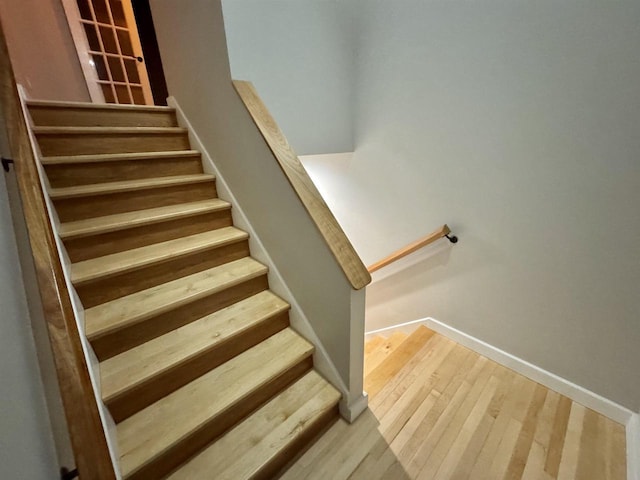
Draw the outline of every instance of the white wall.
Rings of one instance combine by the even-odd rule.
[[[11,217],[4,172],[0,172],[0,303],[2,311],[0,318],[0,383],[2,390],[0,397],[0,462],[3,478],[45,480],[56,478],[59,473],[58,463],[44,389],[41,379],[22,276]],[[66,463],[68,467],[74,464]]]
[[[352,2],[358,23],[356,38],[356,153],[342,164],[315,159],[315,165],[334,186],[320,190],[334,196],[327,199],[367,265],[446,222],[462,240],[452,248],[443,242],[377,275],[367,291],[369,328],[431,316],[636,411],[640,411],[640,289],[640,28],[640,3],[633,0],[606,2],[569,0],[564,2],[488,0],[482,2],[396,0]]]
[[[232,74],[234,78],[252,81],[266,104],[298,154],[311,154],[353,151],[352,118],[352,88],[353,46],[350,19],[338,8],[336,0],[223,0],[223,9]]]

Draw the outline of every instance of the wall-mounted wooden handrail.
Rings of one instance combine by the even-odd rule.
[[[297,156],[287,141],[284,135],[260,98],[251,82],[234,80],[233,84],[235,88],[291,185],[314,222],[353,288],[359,290],[371,282],[371,276],[335,218],[329,209]]]
[[[446,237],[453,243],[457,243],[457,237],[448,235],[452,232],[446,224],[437,230],[411,243],[368,267],[368,271],[372,273],[408,255],[432,243],[441,238]]]
[[[44,195],[38,174],[37,167],[19,97],[3,29],[0,22],[0,101],[14,163],[44,314],[75,459],[80,478],[89,479],[111,480],[116,478],[83,350],[68,290],[65,281],[52,227],[47,213]]]

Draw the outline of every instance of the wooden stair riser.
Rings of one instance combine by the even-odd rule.
[[[113,161],[67,164],[46,165],[45,169],[50,185],[54,188],[60,188],[73,186],[140,179],[155,177],[198,174],[203,172],[201,159],[196,156],[148,159],[122,161]]]
[[[231,244],[200,251],[143,267],[128,272],[101,278],[78,285],[74,285],[84,307],[88,308],[158,285],[239,259],[249,256],[249,248],[247,239]]]
[[[94,336],[89,339],[97,357],[101,361],[105,360],[150,340],[228,306],[268,289],[268,280],[265,274],[233,286],[222,291],[161,314],[149,318],[135,324],[101,336]]]
[[[167,131],[163,132],[146,133],[142,132],[122,133],[37,133],[36,136],[43,156],[58,156],[96,154],[142,152],[189,150],[189,140],[186,132]]]
[[[172,471],[224,433],[233,427],[258,408],[300,378],[313,367],[312,356],[308,356],[302,361],[285,371],[265,385],[245,397],[234,405],[230,407],[202,426],[199,430],[140,469],[125,477],[126,480],[147,480],[151,478],[162,478]]]
[[[177,127],[176,115],[174,111],[166,110],[150,110],[144,111],[125,109],[103,108],[65,107],[36,105],[29,105],[29,111],[34,125],[39,126],[98,126],[143,127]]]
[[[124,251],[208,231],[214,230],[233,225],[230,208],[163,222],[115,231],[102,234],[64,240],[65,246],[71,262],[76,262]]]
[[[288,312],[282,312],[254,326],[235,335],[205,351],[200,352],[195,356],[154,377],[114,398],[105,401],[113,417],[115,422],[120,422],[151,404],[239,354],[256,345],[262,341],[289,326],[289,317]]]
[[[61,222],[66,222],[132,211],[209,199],[218,197],[214,180],[210,181],[152,188],[147,188],[133,191],[94,195],[76,198],[54,199],[54,205]]]

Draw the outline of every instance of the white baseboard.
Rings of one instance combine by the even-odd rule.
[[[482,341],[431,317],[416,320],[372,331],[366,333],[366,337],[379,333],[391,333],[395,331],[410,332],[421,324],[442,335],[492,360],[523,375],[528,378],[570,398],[580,404],[624,425],[629,425],[634,413],[630,410],[614,402],[569,381]]]
[[[626,430],[627,450],[627,480],[640,480],[640,413],[635,413],[627,424]]]
[[[366,392],[363,392],[362,395],[355,399],[351,403],[347,403],[344,395],[342,401],[340,402],[339,407],[340,414],[347,422],[352,423],[368,406],[368,396]]]
[[[419,325],[423,325],[427,326],[427,319],[420,319],[411,321],[365,332],[365,341],[376,335],[382,334],[386,335],[397,332],[402,332],[408,334],[412,333]]]

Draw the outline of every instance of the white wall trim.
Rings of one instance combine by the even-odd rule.
[[[240,203],[235,197],[191,124],[175,98],[171,96],[167,99],[168,105],[176,109],[178,124],[188,130],[189,139],[193,148],[201,152],[205,172],[216,175],[216,187],[220,198],[232,204],[232,216],[234,225],[248,232],[251,256],[269,267],[268,274],[269,286],[272,291],[283,298],[291,305],[290,316],[291,327],[315,346],[313,358],[315,369],[342,393],[340,408],[341,415],[350,422],[358,416],[366,407],[366,394],[354,397],[350,392],[349,387],[345,384],[321,342],[315,333],[311,325],[260,239],[247,218]]]
[[[628,425],[634,414],[631,410],[554,374],[465,333],[431,317],[420,319],[372,331],[366,332],[367,337],[377,333],[397,331],[411,331],[421,324],[442,335],[466,347],[551,389],[570,398],[580,404],[624,425]]]
[[[640,413],[634,413],[627,424],[626,429],[627,457],[627,480],[640,480]]]
[[[388,333],[392,333],[400,331],[406,333],[411,333],[417,326],[422,325],[427,325],[427,319],[419,319],[390,326],[369,331],[365,332],[365,339],[369,339],[371,337],[379,334]]]
[[[349,403],[343,399],[339,406],[340,414],[347,422],[351,423],[357,419],[359,415],[367,409],[368,405],[368,396],[366,392],[363,391],[361,395],[355,398]]]

